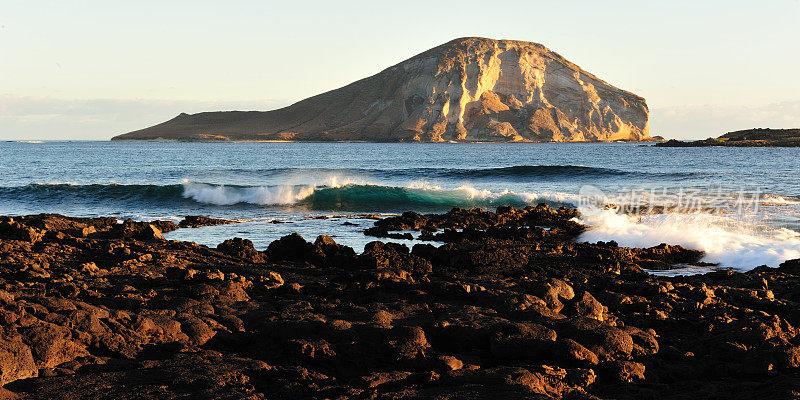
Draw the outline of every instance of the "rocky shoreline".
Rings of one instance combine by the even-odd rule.
[[[539,206],[524,209],[500,208],[496,212],[456,209],[442,215],[409,213],[376,221],[368,234],[389,237],[411,229],[445,245],[416,244],[413,248],[375,240],[360,254],[324,235],[310,243],[295,233],[274,242],[264,251],[257,251],[249,240],[234,238],[211,248],[192,243],[164,240],[162,231],[179,228],[173,222],[118,222],[113,218],[73,218],[53,214],[0,219],[0,398],[61,399],[86,398],[128,399],[349,398],[363,399],[548,398],[580,399],[795,398],[800,395],[800,289],[800,260],[787,261],[778,268],[759,267],[745,273],[722,271],[687,277],[655,277],[642,269],[666,269],[700,260],[701,252],[667,244],[646,249],[623,248],[612,242],[591,244],[574,241],[584,228],[573,221],[577,211]],[[193,217],[182,226],[197,226],[227,222]]]

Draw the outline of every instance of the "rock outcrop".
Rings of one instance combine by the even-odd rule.
[[[120,224],[113,218],[84,219],[47,215],[0,219],[0,398],[43,399],[446,399],[450,398],[619,399],[784,399],[800,397],[800,260],[788,261],[779,268],[760,267],[746,273],[720,271],[698,276],[668,278],[646,274],[642,266],[691,262],[701,254],[675,245],[631,250],[613,242],[581,243],[573,241],[584,228],[572,221],[576,211],[538,206],[520,210],[506,207],[493,211],[455,209],[441,216],[409,213],[375,222],[386,231],[417,230],[445,245],[418,244],[413,247],[372,241],[361,255],[323,235],[312,243],[295,234],[274,242],[263,252],[246,239],[230,239],[214,249],[192,243],[129,235],[162,224],[128,222]]]
[[[282,109],[266,112],[206,112],[192,115],[184,114],[161,124],[115,137],[111,140],[175,140],[198,141],[256,140],[425,142],[460,141],[526,141],[541,142],[598,141],[649,141],[648,108],[643,98],[610,85],[540,44],[528,42],[479,38],[461,38],[431,49],[374,75],[341,88],[306,99]]]

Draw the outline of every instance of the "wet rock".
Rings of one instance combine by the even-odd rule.
[[[146,225],[139,234],[138,232],[135,238],[142,240],[165,240],[160,229],[151,224]]]
[[[355,262],[356,253],[352,248],[337,244],[331,236],[321,235],[317,237],[314,243],[315,248],[313,252],[312,261],[321,266],[340,268],[350,268]]]
[[[175,222],[170,221],[158,220],[150,221],[149,220],[149,224],[155,227],[163,233],[167,233],[179,229],[179,226],[174,223]]]
[[[164,240],[162,233],[156,226],[146,222],[138,222],[128,219],[121,224],[114,226],[110,231],[110,237],[126,239],[149,240]]]
[[[210,226],[223,225],[227,224],[236,223],[236,221],[221,219],[214,218],[202,216],[187,216],[179,222],[178,227],[183,228],[196,228],[206,226]]]

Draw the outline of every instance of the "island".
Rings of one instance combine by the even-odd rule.
[[[706,147],[715,146],[738,147],[800,147],[800,129],[779,129],[758,128],[752,129],[729,132],[717,138],[710,138],[702,140],[692,141],[680,141],[673,139],[654,145],[660,147]]]
[[[544,142],[649,141],[649,111],[644,98],[610,85],[540,44],[528,42],[471,37],[457,39],[431,49],[371,76],[337,89],[311,97],[284,108],[271,111],[235,111],[182,114],[158,125],[116,136],[111,140],[182,141],[326,141],[418,142]]]

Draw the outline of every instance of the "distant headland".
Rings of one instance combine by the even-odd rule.
[[[738,147],[800,147],[800,128],[792,129],[779,129],[757,128],[730,132],[716,138],[711,138],[695,141],[679,141],[674,139],[655,145],[661,147],[706,147],[715,146]]]
[[[644,98],[608,84],[540,44],[529,42],[480,38],[460,38],[431,49],[371,76],[337,89],[305,99],[285,108],[266,112],[252,111],[205,112],[191,115],[184,113],[158,125],[117,136],[111,140],[220,141],[275,141],[466,142],[558,142],[649,141],[649,112]]]

